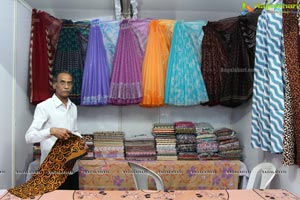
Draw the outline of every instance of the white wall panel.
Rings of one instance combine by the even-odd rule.
[[[249,101],[249,102],[241,106],[234,109],[233,110],[232,121],[231,121],[233,129],[238,132],[238,136],[241,142],[242,143],[245,162],[249,170],[251,169],[257,164],[263,160],[263,155],[261,151],[257,149],[253,149],[251,146],[251,101]]]
[[[155,123],[159,122],[159,109],[157,108],[147,108],[141,107],[137,105],[132,105],[130,106],[123,106],[121,109],[121,116],[122,114],[121,121],[121,126],[127,138],[137,136],[142,134],[145,136],[138,136],[141,137],[153,137],[151,133],[151,131],[153,127],[153,123]]]
[[[12,110],[13,104],[12,106],[13,83],[14,78],[13,71],[13,46],[14,38],[13,40],[14,32],[14,1],[10,0],[1,0],[0,17],[0,23],[1,21],[0,31],[1,35],[0,40],[0,84],[1,88],[0,109],[0,125],[1,129],[0,134],[1,139],[0,142],[0,188],[9,188],[12,184],[12,160],[14,151],[12,148],[12,126],[13,126],[12,122],[13,116]]]
[[[71,19],[75,21],[86,20],[93,19],[112,20],[114,19],[114,11],[112,10],[91,9],[88,10],[82,9],[45,9],[45,11],[54,16],[61,19]]]
[[[79,131],[83,134],[91,134],[96,131],[115,131],[119,130],[119,108],[116,106],[102,106],[92,107],[78,106],[78,125]]]
[[[135,105],[128,106],[113,106],[91,107],[78,106],[78,119],[80,131],[84,134],[90,134],[96,131],[123,131],[127,138],[142,134],[148,137],[152,137],[151,131],[154,123],[172,123],[178,121],[207,122],[211,123],[216,128],[227,127],[231,128],[231,119],[232,109],[220,106],[213,107],[197,106],[178,107],[176,106],[166,106],[159,108],[146,108]]]
[[[231,126],[230,121],[232,109],[230,108],[219,106],[214,107],[210,107],[200,105],[196,106],[185,106],[187,107],[181,106],[169,106],[163,107],[161,108],[160,121],[163,122],[189,121],[196,122],[208,122],[212,124],[214,128],[227,127],[231,128],[229,127]]]
[[[26,7],[19,2],[17,5],[17,13],[16,46],[16,77],[15,94],[16,98],[15,111],[15,124],[16,152],[16,185],[18,185],[25,182],[25,178],[27,170],[28,165],[32,160],[32,144],[26,144],[25,139],[25,133],[29,126],[32,120],[33,111],[33,107],[29,103],[28,93],[29,87],[28,83],[29,81],[29,46],[30,42],[31,20],[31,11]]]
[[[154,15],[156,17],[154,18],[163,19],[173,19],[189,21],[202,20],[218,20],[223,19],[229,17],[237,16],[239,13],[239,11],[235,12],[225,12],[221,11],[217,12],[209,11],[198,11],[192,10],[194,11],[186,10],[176,10],[178,11],[172,10],[140,10],[138,14],[139,18],[153,18]]]

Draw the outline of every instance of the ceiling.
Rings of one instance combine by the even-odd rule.
[[[23,0],[28,3],[31,7],[43,10],[44,9],[98,9],[110,9],[108,10],[114,9],[114,0]]]
[[[239,15],[243,2],[247,2],[247,4],[253,7],[256,4],[263,3],[259,0],[136,0],[138,4],[137,8],[138,10],[138,18],[149,18],[172,19],[177,19],[190,21],[195,20],[216,20]],[[107,17],[107,19],[114,19],[115,13],[115,0],[19,0],[24,1],[33,8],[46,11],[47,12],[58,18],[80,20],[92,19],[96,17],[103,20]]]
[[[256,0],[202,0],[137,0],[139,10],[170,10],[205,11],[209,11],[234,12],[239,11],[243,2],[247,2],[251,7],[256,3],[263,3]],[[39,9],[95,9],[106,10],[104,9],[114,10],[114,0],[25,0],[31,7]]]

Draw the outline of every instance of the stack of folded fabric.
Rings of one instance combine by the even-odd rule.
[[[157,160],[177,160],[176,141],[175,132],[173,123],[157,123],[153,125],[152,133],[155,139],[156,145],[157,156]]]
[[[155,143],[153,138],[131,138],[125,140],[125,150],[126,160],[139,161],[145,161],[152,160],[156,160],[156,154],[155,147]]]
[[[219,143],[219,155],[220,159],[227,160],[242,160],[242,149],[238,138],[237,137],[236,132],[228,128],[223,128],[218,130],[217,130],[214,132],[217,137],[217,139]]]
[[[175,122],[175,126],[176,140],[177,146],[178,160],[196,160],[198,159],[196,149],[197,144],[196,143],[196,131],[195,126],[193,122],[185,121]]]
[[[91,160],[95,158],[94,153],[94,135],[92,134],[83,134],[82,136],[83,138],[86,142],[87,148],[88,146],[87,154],[80,159],[84,160]]]
[[[124,160],[124,133],[118,131],[114,132],[110,131],[105,131],[107,132],[95,132],[93,133],[94,137],[94,143],[95,147],[94,150],[95,158],[97,159],[120,160]]]
[[[218,143],[216,139],[217,139],[215,133],[214,135],[214,130],[213,126],[209,123],[203,122],[199,122],[201,123],[195,123],[196,130],[197,136],[196,138],[197,142],[197,148],[198,158],[201,160],[215,160],[219,159],[218,152]]]

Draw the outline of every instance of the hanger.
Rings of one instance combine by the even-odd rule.
[[[274,0],[271,2],[270,2],[267,0],[265,2],[265,9],[273,13],[275,12],[279,12],[278,9],[280,8],[280,4],[284,3],[283,2],[283,0]],[[276,6],[273,6],[274,5]]]
[[[270,2],[270,4],[275,4],[282,3],[282,0],[272,0],[274,1]],[[265,0],[265,5],[269,4],[269,2],[268,0]]]
[[[265,0],[265,4],[264,2],[265,6],[265,8],[268,3],[268,0]]]
[[[276,4],[281,3],[283,2],[280,0],[274,0],[272,4]]]

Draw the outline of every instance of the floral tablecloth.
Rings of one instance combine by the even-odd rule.
[[[160,175],[164,183],[165,189],[172,190],[179,190],[216,189],[237,189],[238,187],[240,167],[240,161],[181,161],[139,161],[138,163],[154,171]],[[132,172],[128,165],[127,161],[113,160],[79,160],[79,177],[80,189],[85,190],[134,190],[135,188]],[[149,179],[149,189],[155,189],[154,180]]]
[[[125,200],[123,199],[132,200],[200,200],[198,199],[205,200],[274,200],[299,200],[300,198],[285,190],[279,189],[277,190],[193,190],[159,191],[142,190],[130,191],[120,191],[92,190],[94,191],[86,190],[58,190],[34,197],[31,198],[31,200]],[[0,200],[21,200],[21,199],[7,192],[2,195],[0,193]]]

